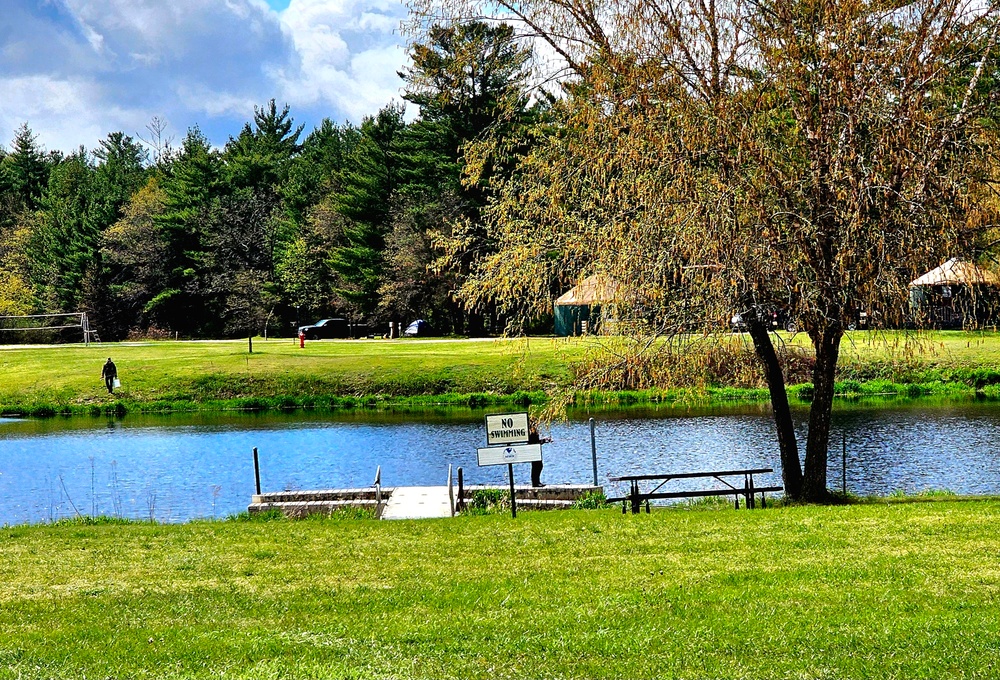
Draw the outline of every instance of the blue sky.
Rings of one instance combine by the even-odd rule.
[[[252,117],[254,107],[273,99],[290,105],[293,117],[309,130],[325,117],[356,122],[392,101],[400,101],[401,82],[396,73],[406,63],[405,46],[398,27],[407,10],[398,0],[0,0],[0,143],[7,147],[15,129],[26,121],[46,148],[70,151],[81,145],[92,148],[111,131],[148,136],[146,127],[154,116],[166,121],[168,134],[178,143],[190,126],[198,125],[214,144],[222,145]]]

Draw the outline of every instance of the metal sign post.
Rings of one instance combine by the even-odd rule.
[[[478,463],[482,466],[506,464],[508,468],[510,497],[512,517],[516,519],[516,505],[513,464],[527,462],[542,461],[541,444],[528,444],[529,436],[529,422],[527,412],[487,415],[485,419],[487,435],[487,447],[477,449]]]
[[[481,448],[477,450],[478,454],[478,461],[480,466],[507,464],[508,468],[512,517],[516,518],[516,507],[513,464],[527,462],[542,461],[541,444],[523,444],[514,446]]]
[[[511,504],[512,518],[516,518],[516,505],[514,483],[514,479],[513,464],[509,462],[508,466],[510,493]]]
[[[589,420],[591,444],[593,469],[593,485],[598,487],[598,471],[596,446],[595,423],[595,419],[591,417]]]
[[[253,447],[253,457],[255,480],[255,486],[256,494],[259,495],[261,494],[261,487],[259,465],[258,451],[257,447]]]

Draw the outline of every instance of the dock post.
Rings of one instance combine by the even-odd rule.
[[[508,464],[510,495],[512,517],[516,519],[516,507],[515,492],[514,481],[513,464],[509,463]]]
[[[261,488],[259,466],[258,450],[256,446],[253,449],[254,472],[255,476],[255,484],[256,494],[259,495],[261,494]]]
[[[448,489],[449,497],[450,515],[454,518],[456,511],[453,482],[453,477],[452,473],[453,469],[451,462],[448,466]]]
[[[458,491],[458,496],[457,505],[459,512],[463,511],[465,509],[464,494],[464,482],[463,469],[460,465],[457,469]]]
[[[595,431],[595,420],[592,416],[589,420],[592,456],[593,472],[593,484],[596,488],[598,485],[598,476],[597,457]]]

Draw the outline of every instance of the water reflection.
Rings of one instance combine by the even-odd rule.
[[[38,421],[0,419],[0,524],[47,521],[79,512],[173,521],[227,515],[244,509],[253,490],[252,447],[259,448],[265,490],[368,486],[380,464],[385,485],[445,484],[448,464],[463,466],[468,483],[504,483],[506,467],[478,468],[475,448],[484,445],[483,411],[439,409],[427,412],[354,412],[321,417],[305,415],[176,414],[165,417],[129,417],[118,422],[81,418],[57,418]],[[989,402],[929,406],[923,403],[886,406],[840,405],[835,413],[830,462],[830,487],[841,488],[841,442],[847,443],[847,489],[860,494],[887,494],[895,490],[949,489],[959,493],[1000,493],[1000,457],[991,445],[1000,430],[1000,407]],[[772,422],[766,407],[677,411],[673,409],[597,413],[599,479],[627,473],[692,471],[744,467],[779,467]],[[589,483],[592,477],[587,412],[575,412],[569,421],[551,426],[552,444],[546,446],[544,482]],[[516,482],[528,483],[528,466],[517,466]],[[805,436],[804,412],[796,412],[798,435]],[[780,483],[777,474],[759,483]]]

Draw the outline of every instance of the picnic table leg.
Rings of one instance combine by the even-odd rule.
[[[631,508],[632,514],[637,514],[641,512],[641,499],[639,494],[638,481],[633,480],[631,484]]]
[[[754,489],[753,478],[753,474],[748,475],[747,484],[748,491],[747,496],[747,505],[748,509],[755,509]]]

